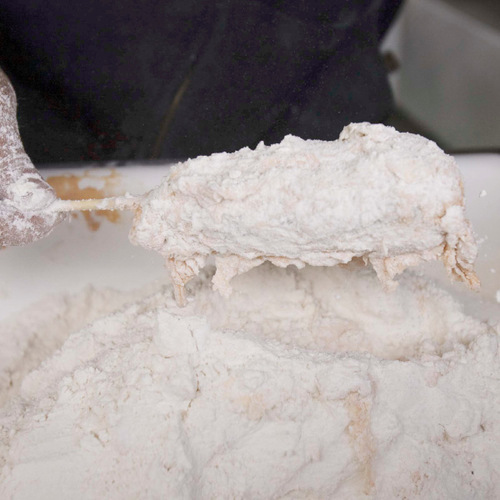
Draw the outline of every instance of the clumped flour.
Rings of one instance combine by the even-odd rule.
[[[500,497],[500,373],[498,361],[498,328],[465,315],[456,300],[423,278],[405,274],[396,293],[384,293],[372,269],[353,263],[332,268],[279,269],[266,264],[232,280],[233,294],[225,299],[211,291],[210,269],[191,282],[191,298],[184,309],[177,306],[170,286],[147,296],[87,290],[76,297],[52,297],[1,328],[1,336],[0,491],[1,498],[268,498],[491,499]]]

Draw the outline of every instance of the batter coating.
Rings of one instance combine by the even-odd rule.
[[[477,249],[470,225],[465,216],[462,180],[454,159],[443,152],[435,143],[417,135],[398,132],[391,127],[361,123],[345,127],[338,140],[332,142],[309,140],[288,136],[279,144],[268,146],[260,143],[255,150],[245,148],[234,153],[221,153],[189,160],[174,167],[161,185],[147,194],[136,213],[130,236],[131,242],[156,251],[165,257],[175,286],[177,302],[185,304],[184,285],[204,267],[208,257],[214,255],[217,271],[213,279],[214,288],[224,295],[231,293],[230,279],[268,260],[281,268],[293,264],[300,268],[307,264],[315,266],[332,266],[359,258],[372,264],[380,280],[389,289],[395,287],[394,277],[408,267],[427,261],[441,259],[451,275],[477,289],[479,282],[473,268]]]

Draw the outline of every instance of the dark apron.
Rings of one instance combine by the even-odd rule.
[[[344,125],[354,121],[381,121],[387,117],[392,103],[385,70],[377,50],[380,39],[401,0],[320,1],[316,0],[259,1],[141,0],[87,0],[76,2],[57,0],[0,0],[0,63],[11,78],[18,94],[20,131],[27,151],[35,163],[86,160],[132,160],[154,158],[181,158],[257,145],[258,141],[276,142],[289,133],[306,138],[335,139]]]

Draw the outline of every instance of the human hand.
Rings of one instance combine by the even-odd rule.
[[[45,236],[52,230],[55,225],[65,218],[64,214],[52,212],[46,209],[57,199],[53,190],[42,178],[24,151],[19,134],[16,116],[16,98],[13,88],[5,74],[0,69],[0,246],[14,246],[28,244]]]
[[[28,244],[45,236],[52,230],[55,225],[64,219],[65,215],[50,211],[46,209],[57,199],[52,189],[40,176],[26,155],[14,157],[0,158],[0,246],[16,246]]]

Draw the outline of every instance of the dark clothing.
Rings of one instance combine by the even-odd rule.
[[[280,1],[120,0],[88,0],[77,2],[58,0],[0,0],[1,65],[10,76],[18,95],[20,130],[27,152],[35,162],[192,157],[219,151],[233,151],[244,146],[255,146],[259,141],[278,142],[287,132],[306,138],[335,139],[344,125],[353,121],[382,121],[390,111],[391,98],[386,76],[378,51],[378,43],[401,0],[284,0]]]

